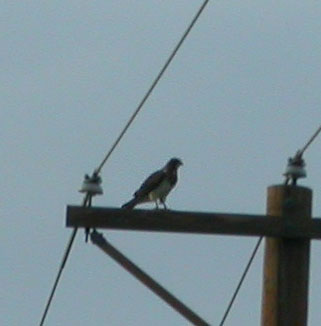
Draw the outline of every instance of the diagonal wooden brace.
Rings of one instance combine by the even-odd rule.
[[[157,295],[175,310],[188,320],[195,326],[210,326],[210,324],[205,321],[177,298],[168,291],[146,273],[140,268],[131,261],[113,246],[104,238],[102,234],[94,230],[91,234],[91,241],[112,258],[125,269],[153,292]]]

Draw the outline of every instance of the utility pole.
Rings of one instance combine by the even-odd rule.
[[[67,206],[67,227],[100,228],[124,230],[192,233],[205,234],[217,234],[247,236],[267,236],[265,251],[261,326],[307,326],[310,239],[321,239],[321,218],[311,219],[312,193],[310,189],[294,185],[279,185],[268,187],[267,210],[267,215],[258,215],[210,213],[163,210],[129,210],[114,208]]]
[[[262,313],[262,318],[261,322],[262,326],[307,326],[308,304],[309,263],[310,253],[310,239],[285,238],[281,237],[279,238],[266,238],[265,247],[263,284]],[[312,192],[309,188],[293,186],[273,186],[268,188],[267,209],[267,213],[271,219],[276,218],[281,218],[290,223],[294,221],[302,222],[311,220]]]

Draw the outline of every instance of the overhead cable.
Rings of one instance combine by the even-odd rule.
[[[309,140],[300,151],[301,155],[302,155],[315,139],[319,134],[321,131],[321,124],[319,127]]]
[[[104,158],[99,166],[94,170],[98,173],[100,173],[103,167],[123,137],[134,120],[138,114],[156,86],[170,64],[174,58],[181,46],[187,37],[200,16],[205,8],[209,1],[210,0],[205,0],[194,17],[176,46],[170,55],[162,68],[148,90],[144,96],[136,109],[117,138]]]
[[[245,268],[245,269],[239,281],[233,294],[225,312],[219,326],[223,326],[228,315],[237,296],[245,278],[254,259],[257,252],[262,241],[263,237],[260,237],[258,240],[256,245]]]
[[[74,228],[71,235],[63,256],[63,258],[59,269],[52,289],[50,294],[44,311],[39,326],[43,326],[50,307],[53,298],[55,293],[62,274],[64,268],[68,259],[73,244],[77,233],[78,228]],[[83,206],[85,207],[89,207],[91,203],[91,196],[88,194],[85,195]]]

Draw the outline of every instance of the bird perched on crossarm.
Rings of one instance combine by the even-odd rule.
[[[167,208],[165,202],[166,198],[169,193],[175,186],[178,178],[177,175],[178,168],[183,164],[181,160],[177,158],[171,158],[166,164],[163,168],[153,173],[144,181],[140,187],[134,194],[134,198],[129,201],[122,206],[122,208],[133,209],[136,205],[148,202],[155,202],[157,210],[159,207],[160,202],[166,210]]]

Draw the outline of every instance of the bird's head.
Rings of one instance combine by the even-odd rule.
[[[183,166],[183,162],[180,159],[176,158],[171,158],[173,159],[170,159],[166,165],[166,169],[171,170],[177,170],[182,164]]]

